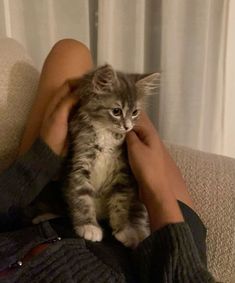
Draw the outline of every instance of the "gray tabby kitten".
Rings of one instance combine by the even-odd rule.
[[[70,151],[69,172],[65,190],[65,194],[71,215],[75,231],[80,236],[92,241],[101,241],[103,236],[102,229],[97,220],[108,218],[114,237],[128,247],[134,247],[150,234],[147,213],[143,204],[138,200],[137,185],[129,167],[124,141],[126,133],[132,129],[143,107],[144,97],[154,89],[159,81],[159,73],[154,73],[136,81],[137,76],[129,75],[114,71],[110,65],[105,65],[94,70],[77,80],[70,82],[79,98],[79,105],[75,108],[69,124],[70,140]]]

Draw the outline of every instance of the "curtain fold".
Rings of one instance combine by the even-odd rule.
[[[235,1],[229,1],[228,8],[224,12],[226,20],[225,35],[226,33],[226,47],[224,68],[223,79],[224,77],[223,102],[224,107],[223,110],[223,148],[222,153],[229,156],[235,157],[235,110],[234,112],[235,104],[235,38],[234,34],[235,20]]]
[[[208,0],[188,1],[184,0],[174,1],[166,0],[163,3],[162,16],[162,55],[161,53],[163,74],[162,79],[162,89],[160,101],[160,131],[164,138],[173,142],[207,151],[222,153],[223,141],[223,132],[222,123],[224,114],[223,110],[224,58],[226,43],[224,24],[226,20],[224,11],[228,10],[228,1],[212,0]]]
[[[123,0],[115,1],[117,0],[100,0],[98,10],[99,19],[98,24],[98,64],[102,64],[106,62],[111,63],[116,69],[132,72],[143,72],[144,68],[144,58],[143,56],[144,52],[145,34],[144,30],[145,26],[145,1],[139,1],[131,0],[127,1]]]

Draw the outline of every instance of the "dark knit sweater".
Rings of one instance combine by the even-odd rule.
[[[125,247],[113,238],[108,228],[105,231],[103,242],[95,243],[76,237],[69,222],[65,219],[60,219],[31,226],[23,226],[20,213],[20,209],[28,206],[53,177],[60,167],[61,161],[41,140],[37,140],[29,152],[19,159],[7,170],[0,175],[0,269],[0,282],[78,282],[93,282],[97,283],[120,282],[207,282],[215,282],[202,261],[187,223],[170,224],[153,233],[146,239],[133,251]],[[34,247],[41,243],[51,243],[45,250],[20,266],[22,258]]]

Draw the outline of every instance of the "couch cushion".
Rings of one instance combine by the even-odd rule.
[[[219,282],[230,283],[235,282],[235,159],[223,156],[212,154],[190,149],[186,147],[167,144],[172,156],[178,165],[183,175],[195,206],[195,209],[203,221],[207,228],[207,246],[208,268]]]

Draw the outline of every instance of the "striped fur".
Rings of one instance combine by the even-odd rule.
[[[147,94],[149,85],[157,84],[159,74],[153,74],[135,82],[135,76],[116,72],[108,64],[87,74],[83,77],[71,83],[74,91],[80,98],[78,107],[75,108],[69,124],[70,140],[69,159],[68,164],[69,172],[65,188],[65,193],[76,233],[80,236],[93,241],[102,241],[102,230],[98,223],[99,219],[108,218],[115,237],[127,246],[134,247],[149,234],[149,230],[146,209],[138,200],[137,187],[128,163],[124,141],[126,133],[132,129],[137,119],[143,104],[144,98]],[[121,108],[121,114],[117,115]]]

